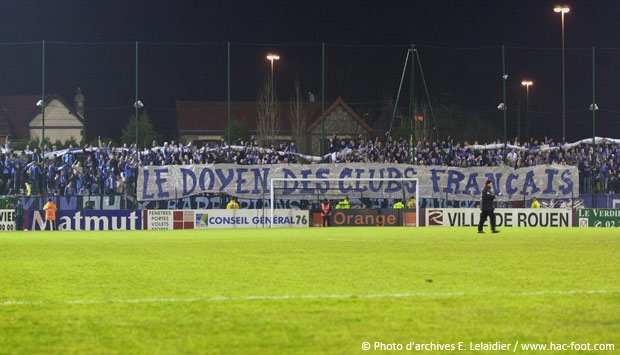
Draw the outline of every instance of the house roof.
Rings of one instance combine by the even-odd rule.
[[[50,105],[54,100],[59,101],[64,107],[68,109],[68,114],[73,116],[77,118],[80,122],[84,123],[85,121],[84,117],[80,113],[76,111],[74,107],[68,104],[60,95],[56,94],[46,96],[46,106]],[[28,122],[32,121],[39,112],[38,110],[35,110],[29,119]],[[81,93],[81,89],[79,92]]]
[[[40,109],[36,107],[36,103],[42,96],[0,96],[0,137],[4,138],[8,136],[13,140],[30,139],[30,135],[28,123]]]
[[[307,129],[307,132],[310,132],[316,128],[320,124],[324,117],[329,116],[338,106],[342,106],[349,114],[359,125],[365,128],[368,132],[372,132],[372,129],[341,97],[338,97],[330,106],[326,108],[324,114],[319,116],[311,122]]]
[[[177,128],[179,133],[194,132],[225,131],[227,127],[227,122],[228,102],[190,101],[177,101]],[[258,121],[257,106],[257,102],[254,101],[250,102],[231,102],[231,116],[233,120],[243,122],[251,130],[256,130]],[[320,102],[303,102],[303,109],[307,115],[307,133],[320,124],[322,119]],[[340,97],[339,97],[326,108],[324,116],[327,116],[340,105],[362,126],[370,132],[372,128],[362,120],[362,118]],[[287,131],[291,131],[290,108],[290,102],[280,102],[280,130]]]
[[[31,136],[29,126],[32,120],[41,113],[41,109],[35,105],[41,98],[41,96],[36,96],[0,96],[0,139],[4,139],[7,135],[12,140],[30,140]],[[57,94],[53,94],[46,97],[46,107],[55,100],[59,101],[63,105],[69,110],[68,114],[77,118],[80,122],[84,123],[84,117],[73,109],[73,107],[68,105],[64,99]]]

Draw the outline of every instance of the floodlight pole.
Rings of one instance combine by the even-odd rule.
[[[505,48],[502,44],[502,69],[503,73],[502,77],[503,89],[503,101],[504,105],[507,105],[506,98],[506,81],[507,77],[505,69]],[[504,127],[504,149],[503,158],[504,164],[506,164],[507,150],[508,149],[507,144],[507,106],[505,106],[502,111],[503,111]]]
[[[46,106],[45,97],[45,42],[43,39],[42,44],[42,94],[41,92],[42,101],[41,105],[42,125],[41,146],[41,150],[44,154],[46,153],[45,146],[45,104]]]
[[[274,53],[271,53],[266,56],[266,57],[271,63],[271,74],[270,78],[272,85],[273,86],[274,86],[273,82],[274,78],[274,61],[280,59],[279,55]]]
[[[529,87],[533,85],[533,81],[531,80],[523,80],[521,84],[526,87],[526,140],[529,140]]]
[[[565,14],[569,12],[570,8],[566,5],[559,5],[554,8],[554,12],[561,14],[561,22],[562,44],[562,139],[565,140],[566,136],[566,112],[565,105],[566,107],[565,82]]]
[[[138,79],[139,81],[139,56],[138,41],[136,41],[135,46],[135,101],[134,105],[135,109],[135,141],[136,161],[136,165],[139,160],[138,145],[138,134],[139,126],[138,121],[139,121],[138,117],[139,113],[139,84]]]
[[[321,88],[321,133],[322,131],[321,137],[321,141],[320,145],[321,149],[321,161],[325,155],[325,118],[325,60],[325,43],[322,43],[322,57]]]
[[[596,155],[596,143],[595,139],[596,135],[595,131],[596,125],[595,126],[596,112],[598,109],[595,98],[595,49],[593,46],[592,51],[592,104],[590,105],[590,109],[592,112],[592,166],[591,168],[593,172],[595,171]],[[596,196],[593,187],[591,189],[592,195],[593,205],[595,208],[596,204]],[[594,181],[594,177],[592,177],[592,181]],[[595,184],[591,184],[591,188],[594,185]]]
[[[231,59],[230,42],[228,42],[227,45],[227,102],[227,132],[228,130],[227,139],[227,143],[230,147],[231,137]]]
[[[565,85],[566,87],[565,80],[565,27],[564,22],[565,24],[564,17],[565,11],[563,10],[561,11],[562,29],[562,139],[565,140],[566,138],[566,98]]]
[[[414,163],[415,155],[414,142],[417,140],[416,135],[415,106],[415,102],[414,89],[415,91],[414,80],[415,57],[414,55],[415,47],[412,43],[411,47],[411,51],[410,76],[410,95],[409,122],[409,136],[410,148],[409,146],[411,156],[410,157],[410,163],[413,164]],[[413,135],[411,130],[413,124]]]

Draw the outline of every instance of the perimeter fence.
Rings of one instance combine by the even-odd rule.
[[[379,137],[401,130],[403,136],[415,135],[414,140],[456,138],[461,141],[468,140],[491,141],[506,136],[510,142],[519,136],[522,143],[534,137],[540,141],[546,136],[559,140],[575,141],[593,136],[593,112],[589,109],[594,100],[598,108],[595,131],[612,133],[620,107],[616,94],[620,89],[620,82],[617,78],[620,48],[565,48],[566,116],[562,118],[562,57],[560,48],[532,48],[501,46],[469,48],[451,48],[415,45],[290,44],[228,43],[155,43],[151,42],[83,43],[42,41],[25,43],[0,43],[0,96],[40,96],[58,93],[71,107],[78,86],[85,97],[86,141],[102,136],[120,143],[120,130],[135,113],[134,102],[141,101],[156,129],[166,141],[176,137],[176,109],[178,101],[237,102],[256,101],[261,87],[272,78],[280,101],[289,101],[294,94],[297,82],[303,100],[329,104],[338,97],[342,97],[372,129],[372,135]],[[22,102],[22,107],[2,107],[4,119],[19,110],[36,110],[35,102]],[[528,92],[521,83],[525,79],[534,81]],[[280,59],[266,59],[269,53],[276,53]],[[505,103],[506,111],[497,110],[499,103]],[[16,134],[5,127],[0,134]],[[288,129],[289,123],[282,121],[280,129]],[[245,117],[229,117],[243,122]],[[138,141],[140,147],[152,143]],[[562,137],[564,124],[567,137]],[[208,121],[211,117],[196,117]],[[324,132],[329,137],[336,132]]]

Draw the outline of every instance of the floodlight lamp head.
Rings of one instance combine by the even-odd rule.
[[[139,108],[143,108],[144,106],[144,104],[139,100],[134,103],[134,107]]]
[[[502,110],[502,111],[506,110],[506,105],[503,103],[501,103],[497,106],[498,110]]]
[[[599,109],[597,105],[594,103],[590,105],[590,111],[597,111]]]
[[[505,80],[509,77],[507,76],[509,75],[505,74],[501,77]]]
[[[37,107],[43,107],[43,100],[38,100],[36,104]]]

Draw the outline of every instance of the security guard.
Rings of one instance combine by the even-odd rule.
[[[416,207],[416,201],[415,197],[412,196],[408,202],[407,204],[407,208],[410,209],[415,209]]]
[[[238,203],[236,202],[234,198],[231,198],[230,202],[227,204],[226,209],[238,209],[240,208]]]
[[[336,209],[350,209],[350,203],[348,197],[346,197],[336,205]]]

